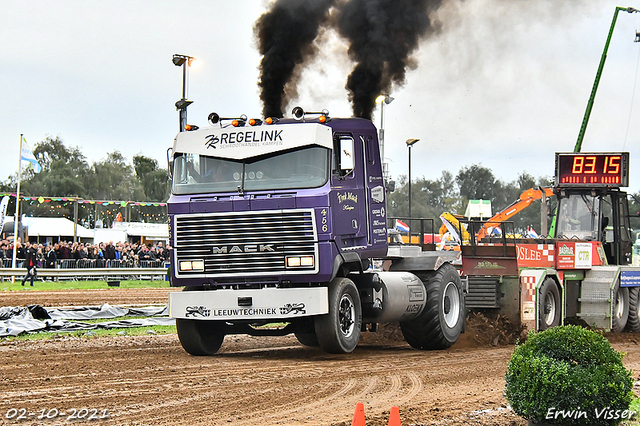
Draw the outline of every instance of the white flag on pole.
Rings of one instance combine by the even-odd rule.
[[[29,146],[25,138],[23,136],[21,156],[21,160],[26,161],[32,164],[35,173],[39,173],[41,170],[41,166],[34,155]]]

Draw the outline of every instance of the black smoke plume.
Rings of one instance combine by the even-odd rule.
[[[335,0],[278,0],[273,3],[271,10],[262,15],[258,20],[254,29],[258,42],[259,51],[263,58],[260,65],[260,81],[261,93],[260,97],[263,103],[263,117],[283,117],[283,108],[287,102],[286,85],[291,84],[295,89],[296,67],[303,64],[305,60],[314,54],[316,49],[313,43],[318,34],[320,27],[326,22],[329,10]]]
[[[350,42],[349,55],[357,64],[348,78],[347,85],[355,116],[371,119],[375,104],[375,100],[378,95],[389,92],[393,84],[402,85],[405,80],[406,71],[414,66],[410,55],[418,47],[420,40],[430,32],[435,30],[429,17],[430,13],[442,5],[443,0],[351,0],[341,4],[337,25],[340,35]]]

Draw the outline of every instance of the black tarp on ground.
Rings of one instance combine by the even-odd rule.
[[[168,317],[168,306],[153,306],[137,308],[130,308],[114,306],[106,304],[99,306],[66,308],[44,308],[38,305],[30,305],[26,307],[0,307],[0,337],[15,336],[25,332],[51,331],[52,332],[136,327],[158,325],[175,325],[175,320]],[[132,319],[94,323],[88,323],[69,321],[71,319],[91,319],[120,318],[126,316],[147,316],[151,318]]]

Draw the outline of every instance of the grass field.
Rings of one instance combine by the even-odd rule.
[[[67,332],[47,332],[25,333],[15,337],[6,337],[0,338],[0,341],[13,341],[36,340],[53,340],[67,337],[78,338],[93,338],[115,336],[129,336],[148,335],[171,334],[176,334],[176,326],[148,326],[146,327],[116,328],[112,329],[106,329],[86,330]],[[125,318],[121,318],[109,319],[113,321],[132,318],[130,316]]]

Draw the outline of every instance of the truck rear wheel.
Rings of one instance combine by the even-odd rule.
[[[633,287],[629,289],[629,314],[626,327],[628,331],[635,332],[640,332],[640,308],[639,304],[640,298],[640,287]]]
[[[560,325],[561,317],[561,302],[559,289],[555,281],[551,278],[546,278],[538,290],[538,296],[537,300],[538,308],[538,330],[541,331]]]
[[[629,288],[625,287],[621,287],[618,281],[613,291],[612,323],[612,332],[622,332],[626,326],[630,313],[630,299]]]
[[[399,323],[405,340],[414,348],[425,350],[436,350],[449,348],[456,342],[464,327],[465,315],[463,291],[460,277],[455,267],[447,263],[439,268],[436,273],[430,276],[426,284],[427,298],[426,306],[420,316],[413,320]]]
[[[224,327],[224,323],[219,321],[186,319],[176,318],[176,325],[177,333],[181,344],[185,351],[194,356],[203,356],[214,355],[220,348],[225,336]]]
[[[362,309],[359,294],[356,286],[349,278],[337,277],[329,284],[329,314],[315,317],[315,330],[319,346],[327,353],[351,353],[355,348],[359,339],[362,321]]]

